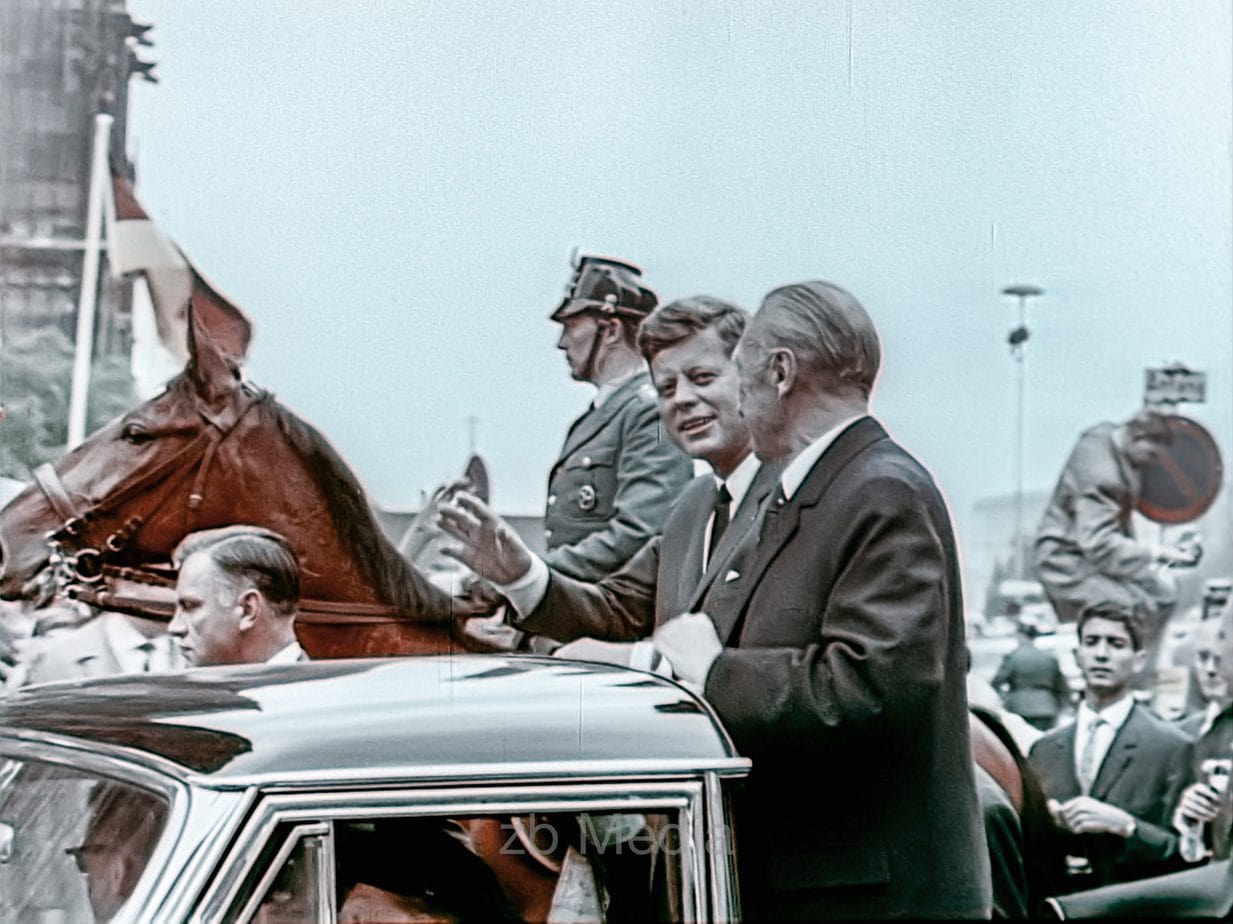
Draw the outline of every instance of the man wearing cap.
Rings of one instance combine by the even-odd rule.
[[[1054,727],[1059,715],[1070,699],[1070,688],[1055,654],[1038,648],[1035,641],[1039,633],[1035,625],[1021,618],[1016,625],[1018,644],[1002,661],[992,681],[992,686],[1003,695],[1005,708],[1010,712],[1022,717],[1040,731],[1048,731]]]
[[[550,318],[563,327],[557,346],[564,352],[573,379],[593,383],[598,390],[589,409],[573,423],[549,476],[545,529],[548,565],[561,573],[585,581],[595,581],[619,569],[653,536],[659,534],[674,499],[692,477],[692,464],[665,435],[658,415],[656,394],[636,342],[639,324],[658,304],[655,293],[643,285],[638,267],[610,258],[583,256],[561,302]]]

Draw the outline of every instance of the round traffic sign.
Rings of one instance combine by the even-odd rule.
[[[1177,415],[1168,415],[1166,419],[1172,438],[1170,444],[1162,448],[1154,462],[1143,469],[1141,494],[1137,510],[1146,517],[1158,523],[1175,524],[1190,522],[1206,512],[1218,494],[1223,478],[1223,466],[1220,451],[1212,435],[1196,421]]]

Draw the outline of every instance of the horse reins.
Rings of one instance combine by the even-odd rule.
[[[214,415],[198,404],[197,413],[208,426],[189,443],[139,477],[127,482],[87,508],[79,507],[51,464],[45,463],[32,470],[33,477],[61,525],[48,533],[52,591],[107,608],[170,619],[171,614],[167,605],[114,594],[98,587],[107,576],[165,588],[175,583],[165,570],[151,567],[123,567],[110,564],[108,558],[123,551],[131,543],[148,518],[158,511],[167,498],[160,498],[146,516],[132,515],[100,542],[91,545],[86,535],[91,525],[127,499],[171,479],[177,473],[197,465],[188,500],[188,521],[185,528],[190,531],[205,497],[205,484],[218,448],[232,434],[251,409],[269,399],[269,393],[245,382],[241,387],[241,400],[228,407],[231,413],[224,416]]]
[[[92,521],[116,508],[121,502],[167,480],[196,463],[198,467],[189,492],[187,532],[191,530],[205,498],[206,482],[218,450],[252,409],[270,398],[270,393],[247,383],[241,384],[243,399],[228,409],[234,413],[216,416],[199,405],[196,411],[208,427],[180,450],[136,479],[122,486],[83,511],[75,502],[50,462],[35,467],[33,477],[61,524],[46,537],[51,548],[52,590],[103,608],[169,620],[174,612],[174,605],[99,588],[107,577],[166,589],[174,586],[174,571],[156,566],[133,567],[108,564],[107,557],[122,552],[167,498],[161,498],[146,516],[132,515],[95,547],[87,544],[86,533]],[[363,602],[342,602],[301,599],[298,618],[307,623],[348,623],[365,624],[399,622],[400,609],[392,605]],[[65,549],[69,541],[84,546],[75,550]]]

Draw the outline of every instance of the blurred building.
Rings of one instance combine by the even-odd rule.
[[[1051,492],[1043,489],[1028,489],[1023,494],[1023,535],[1019,537],[1018,549],[1015,536],[1016,502],[1014,494],[993,496],[980,500],[973,506],[960,536],[963,559],[964,587],[966,605],[972,609],[983,610],[986,598],[995,584],[1004,579],[1034,579],[1030,565],[1030,551],[1035,532]]]
[[[101,112],[114,116],[111,150],[112,162],[131,174],[131,165],[125,160],[129,82],[134,75],[153,81],[152,64],[140,59],[138,47],[151,44],[144,34],[150,27],[133,22],[122,0],[1,0],[0,5],[0,342],[54,326],[74,338],[81,279],[94,116]],[[96,332],[96,353],[127,357],[131,347],[130,284],[101,273]]]

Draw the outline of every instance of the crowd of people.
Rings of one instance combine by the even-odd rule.
[[[1214,620],[1201,651],[1211,694],[1202,712],[1177,725],[1160,720],[1137,700],[1135,685],[1170,600],[1157,565],[1178,563],[1185,550],[1140,548],[1129,531],[1137,471],[1167,437],[1151,412],[1085,435],[1059,484],[1037,542],[1037,565],[1059,615],[1076,623],[1084,689],[1072,721],[1054,727],[1070,706],[1069,685],[1027,632],[996,677],[1008,710],[1024,717],[1038,737],[1026,755],[993,715],[983,714],[1010,766],[982,767],[965,685],[968,662],[956,543],[946,505],[932,477],[869,412],[882,352],[873,320],[855,296],[831,282],[808,281],[775,288],[754,315],[714,297],[696,296],[661,305],[636,268],[620,260],[584,256],[553,315],[572,376],[597,388],[593,404],[572,425],[549,476],[543,556],[463,485],[441,502],[439,525],[457,542],[448,552],[470,569],[523,650],[625,665],[673,677],[707,699],[755,770],[736,800],[742,906],[750,919],[1028,916],[1045,896],[1143,878],[1228,854],[1228,811],[1216,765],[1227,767],[1233,733],[1226,674],[1233,664]],[[294,549],[268,530],[241,525],[189,535],[177,550],[177,603],[168,636],[189,665],[301,660],[294,627],[299,578]],[[117,645],[149,661],[152,631],[118,616]],[[37,647],[31,663],[45,663],[82,626]],[[23,668],[10,685],[39,677]]]

